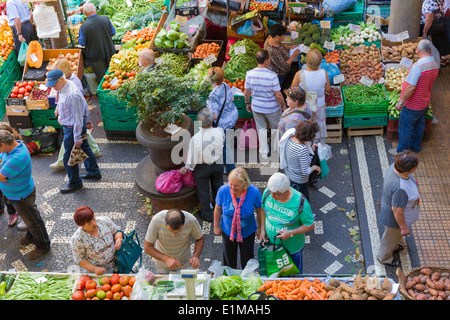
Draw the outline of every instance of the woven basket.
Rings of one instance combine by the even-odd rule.
[[[404,299],[409,300],[414,300],[416,299],[409,295],[405,286],[406,283],[408,278],[411,277],[417,276],[421,273],[421,269],[426,268],[428,268],[432,270],[432,272],[436,272],[436,271],[440,273],[446,272],[450,272],[450,267],[440,266],[421,266],[423,267],[416,268],[409,271],[405,274],[403,272],[399,267],[397,270],[397,272],[399,284],[399,291]]]

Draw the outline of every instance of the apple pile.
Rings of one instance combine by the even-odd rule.
[[[99,279],[98,282],[88,275],[83,275],[77,281],[75,285],[75,290],[72,295],[72,300],[129,300],[136,278],[125,274],[121,275],[115,273],[110,276],[104,276]]]

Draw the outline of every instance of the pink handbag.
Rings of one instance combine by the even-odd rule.
[[[244,125],[238,137],[238,144],[237,146],[239,150],[257,149],[259,145],[257,132],[256,125],[254,119],[250,119],[250,121],[247,120],[244,124]]]
[[[182,189],[183,185],[182,177],[178,170],[171,170],[163,173],[158,176],[156,180],[155,185],[156,189],[160,192],[166,194],[178,193]]]

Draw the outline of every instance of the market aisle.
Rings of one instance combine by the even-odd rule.
[[[432,108],[438,123],[433,126],[429,135],[422,144],[422,148],[419,154],[420,164],[415,174],[418,179],[421,197],[421,218],[413,227],[414,236],[421,265],[450,265],[450,149],[450,135],[449,126],[450,116],[449,111],[450,89],[450,68],[446,67],[441,69],[432,91]]]

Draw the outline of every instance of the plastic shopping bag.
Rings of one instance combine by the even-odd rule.
[[[171,170],[163,173],[158,176],[155,183],[155,186],[158,191],[165,194],[169,194],[176,193],[180,192],[183,186],[182,176],[181,175],[178,170]]]
[[[187,172],[183,175],[182,176],[182,182],[184,186],[189,187],[194,187],[196,185],[193,176],[193,171],[191,170],[187,170]]]
[[[320,162],[321,174],[320,174],[322,179],[326,177],[327,176],[329,172],[329,168],[326,160],[330,158],[331,151],[331,147],[328,145],[319,143],[318,146],[318,154]]]
[[[245,122],[243,127],[238,137],[238,149],[242,151],[244,150],[251,149],[257,149],[258,147],[258,137],[256,127],[256,125],[253,119],[251,119],[250,122],[248,121]]]
[[[24,41],[23,43],[22,41],[20,48],[17,60],[20,65],[20,66],[24,66],[26,62],[28,46],[28,44]]]

